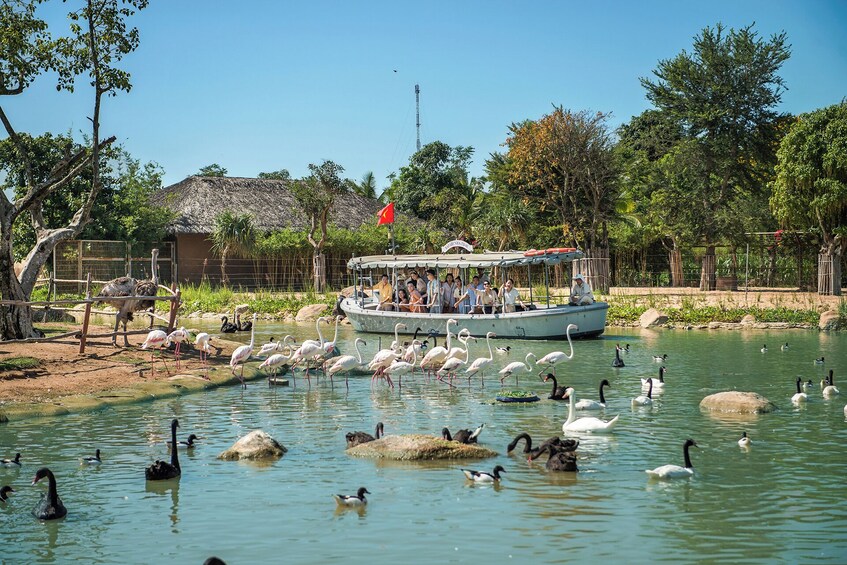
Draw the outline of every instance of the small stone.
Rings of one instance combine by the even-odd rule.
[[[227,460],[236,460],[243,459],[256,460],[282,457],[288,450],[268,434],[261,430],[254,430],[249,433],[238,440],[228,449],[222,452],[217,458]]]

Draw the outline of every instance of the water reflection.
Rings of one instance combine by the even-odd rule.
[[[179,520],[179,499],[180,479],[174,479],[163,481],[145,481],[145,492],[154,494],[158,496],[163,496],[170,495],[171,504],[169,516],[171,524],[171,532],[175,534],[180,533],[177,527]]]

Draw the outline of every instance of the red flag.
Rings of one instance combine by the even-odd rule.
[[[395,203],[391,202],[378,212],[378,221],[377,225],[388,224],[394,223],[394,204]]]

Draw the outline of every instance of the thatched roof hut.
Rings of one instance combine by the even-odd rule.
[[[167,187],[155,195],[152,203],[165,206],[178,213],[178,217],[171,227],[173,234],[210,234],[214,229],[214,218],[223,211],[246,212],[252,214],[255,226],[262,230],[289,228],[301,229],[307,227],[308,219],[298,204],[289,188],[291,182],[282,180],[235,177],[215,177],[193,176]],[[374,218],[384,205],[376,199],[368,198],[351,193],[344,193],[339,196],[330,214],[330,222],[342,228],[353,229]]]
[[[178,215],[169,228],[176,242],[175,256],[176,281],[197,283],[205,279],[213,283],[220,279],[220,260],[211,250],[211,243],[208,238],[214,229],[216,215],[226,211],[252,214],[255,228],[262,230],[292,228],[298,230],[308,228],[308,219],[290,190],[290,181],[258,178],[193,176],[163,189],[152,198],[152,204],[167,207]],[[305,281],[309,281],[310,265],[308,258],[298,257],[297,262],[289,261],[287,265],[270,267],[250,260],[229,260],[227,268],[231,282],[248,288],[260,285],[279,284],[296,288]],[[375,199],[363,197],[352,193],[343,193],[337,198],[329,218],[329,222],[341,228],[354,230],[369,222],[373,222],[384,204]],[[328,270],[340,276],[345,270],[346,258],[333,258],[339,265],[328,265]]]

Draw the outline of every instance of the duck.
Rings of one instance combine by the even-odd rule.
[[[600,384],[599,389],[599,396],[600,400],[599,402],[588,399],[582,399],[575,403],[575,410],[600,410],[606,408],[606,401],[604,396],[603,387],[611,385],[607,379],[603,379]]]
[[[827,379],[827,385],[823,388],[822,393],[825,399],[840,394],[840,392],[837,387],[834,386],[833,375],[833,371],[831,368],[829,371],[829,375]]]
[[[507,445],[507,454],[511,453],[522,439],[525,441],[523,453],[528,455],[529,461],[540,455],[542,448],[548,444],[570,451],[575,451],[579,445],[579,440],[569,439],[562,439],[557,436],[552,437],[544,441],[539,447],[533,448],[531,437],[526,433],[521,433],[516,436],[514,440]]]
[[[565,472],[578,472],[576,452],[547,443],[541,447],[538,455],[545,451],[548,453],[548,458],[545,464],[545,468],[550,471]]]
[[[464,444],[477,443],[477,440],[485,425],[483,424],[472,432],[467,429],[458,430],[455,435],[451,435],[450,431],[445,426],[442,430],[442,438],[447,441],[455,441]]]
[[[797,392],[792,396],[791,401],[794,404],[805,403],[808,398],[807,394],[801,390],[801,382],[802,380],[799,376],[796,381]]]
[[[178,478],[182,475],[178,457],[178,449],[171,449],[171,463],[159,460],[156,461],[145,469],[145,476],[147,481],[164,480]],[[172,419],[171,426],[172,444],[177,444],[176,434],[176,430],[179,426],[178,419]]]
[[[741,438],[739,439],[737,443],[738,443],[739,447],[746,448],[750,446],[752,442],[748,435],[746,431],[745,430],[742,434]]]
[[[349,495],[335,494],[333,496],[339,506],[355,508],[359,508],[363,507],[367,504],[367,500],[364,494],[372,494],[364,487],[360,487],[358,490],[356,495]]]
[[[225,333],[234,333],[238,331],[238,327],[234,324],[228,321],[228,317],[222,315],[222,323],[220,328],[220,332]]]
[[[533,369],[530,364],[530,358],[537,359],[535,355],[531,352],[525,356],[525,362],[516,361],[509,364],[499,371],[501,385],[505,379],[512,375],[514,375],[516,379],[516,386],[518,381],[518,374],[523,373],[530,373]]]
[[[689,448],[698,444],[692,439],[687,439],[683,445],[685,467],[681,467],[677,465],[664,465],[651,470],[644,471],[651,477],[649,478],[662,479],[687,478],[693,476],[694,472],[689,455]]]
[[[20,460],[21,454],[17,452],[14,459],[4,459],[0,460],[0,465],[7,468],[20,468],[21,466]]]
[[[499,482],[501,479],[500,473],[505,473],[505,469],[500,465],[496,465],[491,473],[467,469],[461,469],[467,479],[475,482],[484,483],[490,483]]]
[[[511,352],[511,348],[510,346],[506,346],[504,347],[496,347],[495,350],[496,353],[502,355],[507,355]]]
[[[570,387],[566,390],[565,397],[569,399],[569,409],[567,421],[562,425],[563,432],[576,432],[611,433],[619,420],[619,414],[609,421],[605,421],[595,417],[589,417],[575,418],[575,390]]]
[[[768,350],[767,346],[765,343],[762,348],[759,350],[763,353],[766,353]]]
[[[640,395],[632,399],[631,404],[633,407],[646,406],[652,406],[653,402],[652,400],[653,380],[648,378],[648,390],[646,395]]]
[[[825,361],[825,359],[823,356],[819,358],[817,358],[814,360],[814,364],[821,365],[823,365]]]
[[[37,484],[40,480],[46,477],[49,483],[47,494],[43,493],[41,498],[32,511],[33,516],[41,520],[50,520],[63,518],[67,515],[67,510],[57,493],[56,480],[54,475],[47,466],[38,470],[32,481],[33,486]]]
[[[101,451],[98,447],[95,452],[95,455],[93,456],[84,457],[80,459],[80,463],[86,465],[99,465],[102,463],[101,458]]]
[[[536,361],[536,365],[551,371],[555,374],[556,366],[562,362],[571,360],[574,355],[572,340],[570,334],[572,330],[578,330],[578,326],[574,324],[569,324],[566,329],[566,335],[570,349],[570,353],[566,354],[561,351],[554,351],[549,353]]]
[[[668,357],[667,353],[660,356],[656,355],[653,356],[653,360],[660,363],[664,362]]]
[[[621,368],[625,367],[625,362],[621,359],[620,354],[621,349],[617,344],[615,347],[615,358],[613,362],[612,366],[616,368]]]
[[[630,354],[630,344],[628,343],[626,343],[623,349],[624,353],[628,354],[629,352]]]
[[[553,382],[553,386],[550,395],[548,395],[548,399],[557,400],[566,400],[565,394],[568,387],[564,386],[560,387],[554,374],[549,372],[544,378],[544,383],[551,379]]]
[[[665,366],[661,366],[659,370],[659,375],[658,379],[648,378],[642,378],[641,381],[642,385],[642,389],[647,388],[652,385],[654,389],[660,389],[659,392],[665,387],[664,375],[666,371]]]
[[[375,430],[375,437],[365,432],[358,431],[352,432],[348,432],[345,437],[348,449],[356,446],[362,444],[374,441],[381,438],[384,432],[384,427],[383,422],[377,422]]]
[[[809,379],[802,385],[803,387],[803,391],[809,391],[813,386],[813,380]]]
[[[6,503],[9,498],[9,493],[13,493],[16,492],[12,487],[7,485],[0,488],[0,503]]]
[[[273,336],[271,336],[268,342],[262,345],[259,351],[256,355],[260,357],[265,357],[278,350],[281,342],[277,342]]]
[[[196,447],[195,440],[200,439],[199,437],[192,433],[187,438],[185,441],[180,441],[176,444],[178,449],[191,449]],[[171,440],[166,441],[169,450],[174,446]]]
[[[789,348],[789,344],[787,341],[785,344],[781,345],[780,349],[782,350],[780,351],[787,351]]]

